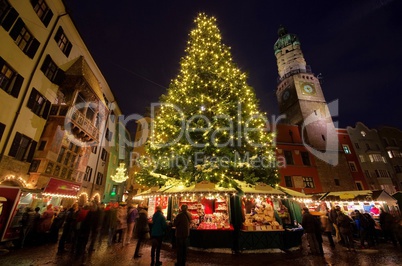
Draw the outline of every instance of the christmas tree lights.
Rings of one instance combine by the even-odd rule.
[[[232,60],[230,48],[222,44],[221,35],[214,17],[200,13],[195,20],[195,28],[190,32],[185,54],[180,63],[180,70],[176,78],[172,80],[166,94],[160,97],[161,104],[154,118],[151,137],[147,147],[147,153],[152,159],[141,162],[142,169],[137,178],[137,182],[149,186],[162,185],[170,178],[181,180],[183,184],[190,185],[204,180],[216,183],[223,187],[236,186],[235,179],[241,180],[252,184],[259,182],[274,185],[278,182],[274,141],[274,133],[268,132],[267,128],[268,124],[266,115],[260,112],[257,99],[253,88],[248,85],[246,74],[241,72]]]

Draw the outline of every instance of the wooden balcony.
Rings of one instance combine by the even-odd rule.
[[[84,142],[98,142],[99,138],[99,129],[94,125],[92,121],[88,119],[77,109],[73,106],[69,105],[61,105],[53,104],[51,108],[49,117],[57,121],[66,130],[67,130],[77,138]]]

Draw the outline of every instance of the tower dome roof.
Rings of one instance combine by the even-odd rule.
[[[300,45],[299,39],[298,39],[297,35],[289,33],[288,32],[286,28],[282,25],[281,24],[278,30],[278,39],[275,43],[274,45],[274,49],[275,55],[279,52],[281,51],[281,49],[287,46],[292,44],[295,45]]]

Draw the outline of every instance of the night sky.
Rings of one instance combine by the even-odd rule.
[[[193,21],[200,11],[216,17],[222,36],[223,43],[230,47],[234,61],[242,71],[248,73],[248,82],[255,90],[260,102],[260,109],[270,116],[279,114],[275,93],[278,75],[273,46],[277,38],[278,25],[284,25],[290,33],[298,35],[303,53],[307,63],[316,75],[321,74],[323,78],[322,88],[327,102],[339,100],[339,115],[332,119],[341,127],[354,126],[359,120],[370,127],[378,127],[383,125],[394,126],[402,130],[402,88],[401,84],[402,72],[402,1],[393,0],[281,1],[262,0],[258,1],[180,0],[176,1],[148,0],[139,1],[127,0],[110,1],[96,0],[75,1],[65,0],[74,21],[86,44],[110,86],[120,107],[125,115],[136,114],[144,115],[151,102],[157,102],[161,94],[166,93],[170,80],[175,78],[179,70],[180,58],[184,56],[184,51],[189,33],[194,27]]]

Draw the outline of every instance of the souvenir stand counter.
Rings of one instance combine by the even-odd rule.
[[[258,184],[254,186],[239,182],[239,186],[243,193],[241,208],[244,215],[244,219],[243,226],[240,232],[239,239],[239,247],[241,250],[260,249],[280,249],[282,250],[301,245],[301,240],[302,230],[288,230],[289,227],[293,227],[291,211],[281,202],[287,198],[284,192],[275,189],[265,184]]]

